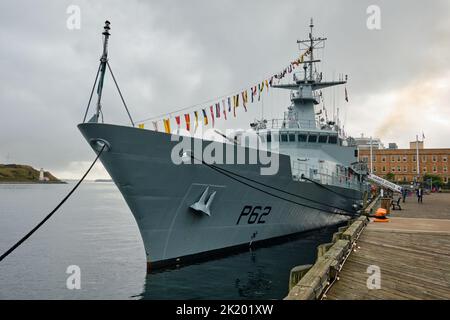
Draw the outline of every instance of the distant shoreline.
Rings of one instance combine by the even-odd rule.
[[[43,169],[37,170],[29,165],[13,164],[0,164],[0,184],[65,184],[66,182],[60,180],[54,176],[48,171],[44,171]]]
[[[67,184],[67,182],[63,181],[0,181],[0,184]]]

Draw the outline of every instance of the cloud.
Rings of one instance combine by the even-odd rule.
[[[243,1],[138,1],[26,1],[3,0],[0,4],[0,109],[0,162],[28,163],[58,173],[63,177],[80,176],[94,154],[75,127],[82,119],[101,51],[101,29],[106,18],[112,22],[109,57],[114,72],[134,118],[142,119],[195,104],[252,85],[257,81],[277,71],[298,54],[296,40],[307,36],[310,16],[315,18],[317,35],[327,36],[329,40],[323,53],[317,56],[325,61],[321,69],[328,79],[339,73],[349,74],[350,104],[343,103],[343,88],[323,91],[330,114],[333,106],[339,107],[347,131],[355,135],[364,132],[404,144],[421,129],[425,132],[431,146],[448,147],[446,122],[449,106],[445,85],[448,81],[450,44],[443,40],[449,37],[449,4],[445,1],[434,1],[425,5],[409,1],[281,1],[255,0]],[[273,90],[262,103],[251,106],[248,113],[240,112],[238,118],[217,124],[221,130],[229,127],[246,128],[255,117],[281,118],[289,102],[289,91]],[[106,122],[127,124],[127,117],[111,79],[107,75],[103,103]],[[382,28],[376,32],[366,29],[366,7],[376,3],[381,9]],[[72,4],[81,6],[81,30],[66,29],[67,7]],[[443,82],[444,88],[432,85]],[[105,172],[97,171],[99,178]]]

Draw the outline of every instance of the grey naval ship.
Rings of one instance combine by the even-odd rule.
[[[220,142],[152,130],[136,128],[131,118],[132,127],[103,123],[101,100],[104,76],[107,69],[111,70],[112,78],[116,83],[107,59],[107,49],[110,25],[107,20],[103,34],[103,52],[91,96],[97,83],[97,103],[95,112],[90,119],[78,125],[79,130],[96,153],[101,153],[99,158],[122,194],[136,221],[145,247],[148,271],[160,268],[188,263],[233,250],[243,250],[259,243],[266,243],[292,236],[299,233],[339,224],[358,214],[366,187],[366,172],[362,164],[357,161],[357,148],[350,145],[338,125],[332,121],[326,121],[314,109],[320,102],[322,89],[346,83],[347,77],[338,81],[323,81],[321,73],[316,72],[314,52],[326,39],[313,37],[313,24],[311,20],[309,39],[297,42],[304,45],[309,52],[308,59],[302,62],[302,71],[293,73],[293,83],[274,85],[270,87],[290,90],[290,104],[281,119],[265,120],[252,123],[249,129],[259,138],[258,148],[267,150],[269,155],[278,159],[278,170],[270,174],[261,174],[268,165],[260,163],[207,163],[201,159],[197,159],[195,150],[180,150],[181,163],[174,163],[172,154],[179,144],[178,138],[184,138],[184,143],[203,151],[215,144],[216,151],[221,148],[226,157],[232,152],[231,158],[236,160],[238,154],[250,155],[255,149],[237,134]],[[85,120],[89,110],[89,104],[85,114]]]

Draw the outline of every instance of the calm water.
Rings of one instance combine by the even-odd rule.
[[[48,222],[10,256],[0,263],[0,299],[231,299],[281,299],[287,294],[289,271],[295,265],[310,263],[315,260],[317,244],[329,242],[335,229],[331,228],[303,236],[291,242],[234,255],[177,269],[146,275],[145,253],[137,226],[122,197],[113,183],[101,183],[85,182]],[[0,185],[0,252],[4,252],[47,214],[72,187],[73,183],[66,185]],[[78,265],[81,269],[81,290],[66,289],[66,270],[69,265]]]

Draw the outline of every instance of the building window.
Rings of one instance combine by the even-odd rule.
[[[437,162],[437,157],[438,156],[434,155],[433,154],[432,159],[433,162]]]
[[[447,170],[447,166],[444,166],[443,168],[443,172],[445,172],[446,174]]]
[[[403,178],[403,182],[406,182],[407,180],[405,175]]]
[[[437,167],[435,166],[433,166],[433,172],[436,173],[437,171]]]
[[[362,158],[362,162],[367,163],[368,163],[368,157],[367,156],[363,156]]]
[[[412,170],[415,174],[416,171],[416,168],[414,166]]]
[[[448,183],[448,177],[444,177],[444,182],[447,183]]]
[[[407,162],[407,157],[405,154],[403,157],[403,162]]]
[[[443,162],[447,162],[447,156],[442,156],[442,160]]]
[[[376,162],[376,157],[374,154],[372,157],[372,162]]]
[[[373,172],[377,172],[377,168],[375,166],[373,169]]]
[[[386,157],[384,156],[382,156],[381,160],[382,162],[386,162]]]
[[[407,166],[404,166],[403,172],[404,171],[406,174],[407,170]]]
[[[401,172],[401,167],[399,165],[397,168],[398,173],[399,172]]]
[[[384,165],[382,168],[382,172],[386,172],[386,167]]]
[[[397,161],[400,162],[401,161],[401,157],[400,154],[397,158]]]
[[[286,142],[288,141],[288,137],[287,134],[281,134],[280,137],[280,141],[282,142]]]
[[[395,167],[392,167],[391,171],[394,172],[395,172]]]
[[[426,156],[422,156],[422,162],[427,162],[427,157]]]
[[[391,156],[391,162],[395,162],[395,156]]]
[[[416,162],[416,157],[417,156],[413,155],[413,162]]]
[[[425,167],[421,170],[423,170],[423,172],[427,172],[427,168]]]

